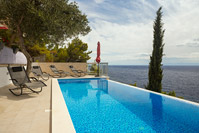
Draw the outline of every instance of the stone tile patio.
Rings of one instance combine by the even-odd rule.
[[[10,85],[0,88],[0,133],[46,133],[50,132],[51,128],[50,128],[51,123],[50,118],[51,120],[51,110],[50,112],[51,106],[51,79],[45,82],[47,85],[47,87],[44,87],[42,92],[38,94],[34,93],[31,93],[28,89],[23,92],[27,93],[21,96],[15,96],[7,89],[11,88],[14,88],[14,86]]]
[[[8,85],[0,88],[0,133],[47,133],[51,132],[51,116],[52,118],[51,111],[52,107],[51,103],[52,94],[51,96],[52,90],[52,79],[48,79],[50,80],[44,82],[47,84],[47,87],[44,87],[42,91],[39,94],[33,93],[28,89],[24,89],[24,95],[18,96],[14,96],[9,90],[9,88],[15,88],[15,86],[13,85]],[[87,75],[83,77],[81,78],[93,78],[94,76]],[[65,77],[68,78],[74,78],[72,77]]]

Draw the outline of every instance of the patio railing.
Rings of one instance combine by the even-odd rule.
[[[108,76],[108,63],[106,62],[103,62],[99,63],[99,76]],[[93,75],[97,75],[98,65],[97,63],[87,63],[87,70],[88,74]]]

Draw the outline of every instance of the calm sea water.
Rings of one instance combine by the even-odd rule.
[[[185,99],[199,103],[199,66],[164,66],[163,69],[163,82],[162,80],[163,87],[163,91],[169,92],[170,91],[175,91],[177,96],[181,96]],[[133,84],[136,82],[138,87],[144,88],[145,84],[146,86],[148,82],[148,66],[109,66],[108,74],[111,80],[113,80],[128,84]]]

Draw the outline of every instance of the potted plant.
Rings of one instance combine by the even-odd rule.
[[[19,51],[19,47],[16,45],[12,45],[11,47],[13,50],[14,55],[15,54]]]
[[[4,47],[4,43],[1,37],[0,38],[0,52]]]
[[[0,52],[4,47],[4,43],[2,42],[0,42]]]

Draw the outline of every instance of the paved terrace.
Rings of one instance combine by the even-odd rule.
[[[34,93],[31,93],[31,91],[27,89],[24,89],[26,94],[19,96],[15,96],[7,89],[11,88],[15,88],[14,87],[13,85],[9,85],[2,88],[0,88],[0,133],[49,133],[51,129],[50,130],[51,118],[50,110],[51,108],[51,79],[50,79],[44,83],[48,84],[47,85],[47,87],[44,87],[42,92],[38,94]]]
[[[47,87],[43,87],[43,91],[39,94],[33,93],[28,89],[24,89],[24,95],[19,96],[15,96],[8,90],[11,88],[15,88],[15,86],[11,84],[0,88],[0,133],[47,133],[51,132],[51,94],[52,90],[51,85],[51,79],[48,79],[50,80],[44,82],[47,84]],[[86,71],[86,63],[39,63],[35,63],[35,65],[40,65],[42,69],[46,72],[50,74],[53,74],[49,68],[50,64],[56,65],[56,67],[60,70],[68,71],[68,72],[72,73],[67,66],[72,65],[77,69]],[[87,75],[83,77],[92,77],[94,76],[90,76]],[[66,77],[69,78],[73,78],[71,77]]]
[[[16,87],[12,85],[8,85],[4,87],[0,88],[0,133],[47,133],[51,132],[51,93],[53,88],[51,86],[51,79],[48,79],[50,80],[44,82],[47,84],[47,87],[44,87],[42,91],[39,94],[33,93],[28,89],[24,89],[24,95],[19,96],[15,96],[7,89]],[[91,78],[94,76],[92,76],[87,75],[82,78]],[[74,78],[72,77],[65,77],[68,78]]]

